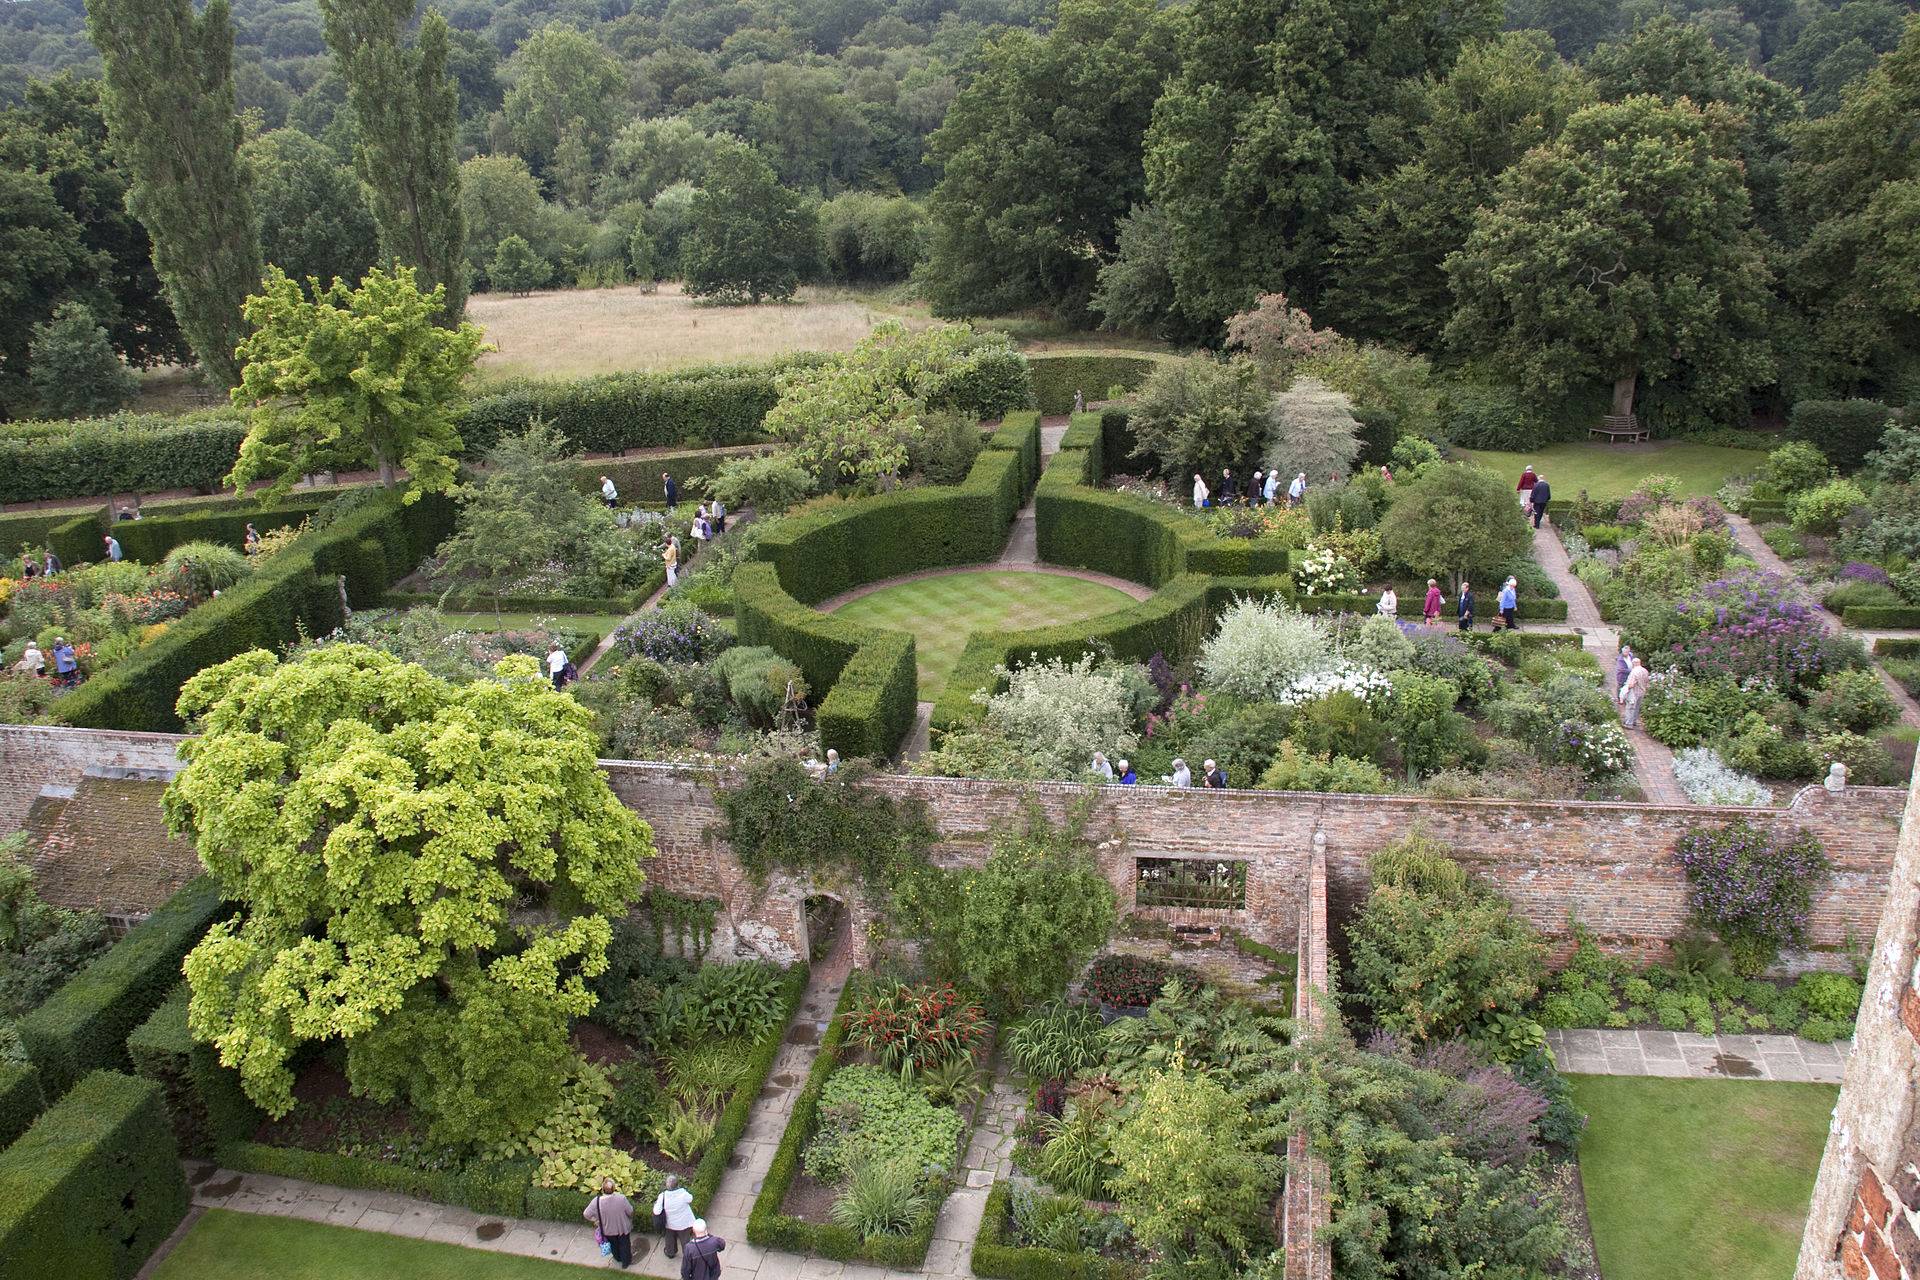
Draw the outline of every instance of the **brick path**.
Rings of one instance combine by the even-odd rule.
[[[1841,1083],[1852,1042],[1821,1044],[1788,1035],[1731,1035],[1703,1036],[1686,1032],[1580,1029],[1547,1031],[1547,1043],[1560,1070],[1574,1074],[1588,1074]]]
[[[1729,513],[1728,520],[1735,542],[1743,553],[1751,557],[1763,572],[1778,575],[1787,585],[1790,592],[1809,607],[1821,626],[1830,634],[1842,634],[1845,630],[1842,622],[1805,591],[1793,569],[1766,544],[1753,524],[1744,517]],[[1901,722],[1910,727],[1920,727],[1920,705],[1876,662],[1873,669],[1900,709]]]
[[[1586,584],[1573,575],[1570,560],[1557,534],[1547,525],[1533,534],[1533,556],[1555,583],[1568,606],[1568,626],[1582,637],[1583,648],[1598,660],[1606,685],[1611,692],[1620,643],[1618,631],[1606,625]],[[1675,778],[1672,751],[1642,730],[1623,727],[1635,753],[1634,776],[1649,803],[1684,805],[1691,802]]]

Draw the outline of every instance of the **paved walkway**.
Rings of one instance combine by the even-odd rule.
[[[1583,647],[1599,662],[1604,682],[1610,693],[1621,643],[1618,632],[1606,624],[1586,584],[1572,573],[1570,559],[1550,522],[1533,534],[1533,556],[1555,583],[1568,606],[1568,626],[1581,635]],[[1671,750],[1640,729],[1623,727],[1634,750],[1634,777],[1646,799],[1651,803],[1682,805],[1691,803],[1675,776]]]
[[[1574,1074],[1650,1076],[1707,1079],[1751,1079],[1839,1084],[1842,1080],[1852,1042],[1821,1044],[1789,1035],[1731,1035],[1703,1036],[1685,1032],[1588,1029],[1548,1031],[1546,1041],[1560,1070]]]
[[[1799,600],[1808,605],[1821,626],[1830,634],[1843,634],[1845,629],[1841,620],[1828,611],[1804,589],[1792,567],[1769,547],[1751,522],[1744,517],[1729,513],[1728,522],[1736,543],[1742,552],[1752,558],[1763,572],[1778,575]],[[1900,709],[1901,722],[1910,727],[1920,727],[1920,705],[1875,662],[1874,670]]]

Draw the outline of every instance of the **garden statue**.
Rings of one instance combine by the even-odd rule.
[[[1846,787],[1848,770],[1844,763],[1835,760],[1831,765],[1823,784],[1829,792],[1837,795],[1844,791]]]

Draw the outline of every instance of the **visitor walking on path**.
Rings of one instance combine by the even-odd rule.
[[[679,491],[678,487],[670,473],[663,471],[662,476],[666,510],[670,513],[676,509]]]
[[[1376,606],[1376,611],[1378,615],[1393,621],[1397,616],[1398,603],[1397,594],[1390,584],[1383,591]]]
[[[1631,671],[1623,687],[1621,695],[1622,717],[1624,725],[1630,729],[1638,728],[1641,705],[1650,686],[1651,675],[1640,659],[1634,658]]]
[[[1210,492],[1202,477],[1199,473],[1195,473],[1193,488],[1193,505],[1197,510],[1209,506]]]
[[[1530,510],[1532,503],[1532,491],[1537,483],[1538,477],[1533,465],[1529,463],[1521,475],[1516,487],[1519,503],[1523,511]]]
[[[616,486],[609,476],[603,474],[600,478],[601,483],[600,487],[602,498],[609,511],[615,508],[618,496]]]
[[[1267,489],[1263,478],[1265,474],[1262,470],[1256,468],[1249,486],[1247,495],[1249,506],[1259,506],[1266,500],[1265,496]]]
[[[1634,662],[1635,656],[1630,646],[1623,644],[1618,652],[1615,671],[1616,700],[1624,696],[1624,690]]]
[[[108,561],[112,563],[123,561],[123,552],[121,546],[113,536],[107,535],[103,539]]]
[[[63,686],[71,687],[79,683],[80,675],[76,651],[73,645],[63,638],[56,638],[53,650],[55,665],[56,681]]]
[[[1171,764],[1173,772],[1169,775],[1163,775],[1163,783],[1182,788],[1192,787],[1192,775],[1189,767],[1183,758],[1175,757]]]
[[[567,656],[558,641],[554,641],[550,645],[546,663],[553,686],[556,692],[564,687]]]
[[[1274,505],[1279,488],[1279,474],[1276,468],[1268,471],[1263,491],[1264,500],[1267,505]]]
[[[1207,789],[1225,789],[1228,785],[1226,772],[1213,759],[1209,759],[1204,762],[1203,784]]]
[[[1457,608],[1458,629],[1462,632],[1471,632],[1475,621],[1473,593],[1469,582],[1463,581]]]
[[[1545,477],[1540,476],[1531,490],[1533,528],[1538,529],[1546,515],[1551,498],[1551,488]]]
[[[666,572],[667,586],[670,588],[677,585],[677,569],[679,557],[679,548],[676,540],[669,538],[662,552],[662,557]]]
[[[1135,785],[1137,781],[1137,774],[1127,759],[1123,758],[1117,762],[1117,776],[1116,781],[1121,785]]]
[[[1503,585],[1498,597],[1498,607],[1503,626],[1509,631],[1518,629],[1517,612],[1517,580],[1510,576]]]
[[[252,522],[247,522],[243,536],[243,553],[251,555],[258,551],[260,543],[260,535]]]
[[[678,1176],[669,1174],[665,1182],[665,1188],[656,1199],[652,1208],[656,1227],[665,1237],[665,1256],[672,1259],[689,1240],[696,1217],[693,1210],[691,1193],[681,1186]]]
[[[683,1250],[680,1274],[683,1280],[718,1280],[721,1275],[721,1265],[717,1255],[727,1247],[724,1238],[709,1233],[706,1222],[696,1217],[692,1224],[692,1239]]]
[[[1429,627],[1437,626],[1441,608],[1444,604],[1444,598],[1437,584],[1437,580],[1429,578],[1423,606],[1423,616],[1425,625]]]
[[[1094,751],[1089,771],[1103,782],[1112,782],[1114,778],[1114,768],[1102,751]]]
[[[1240,494],[1238,482],[1233,476],[1230,468],[1223,468],[1220,490],[1221,505],[1226,506],[1236,505]]]
[[[1297,474],[1288,489],[1288,505],[1292,507],[1297,506],[1304,500],[1306,487],[1306,474],[1302,472]]]
[[[595,1225],[597,1235],[603,1243],[603,1252],[608,1254],[624,1269],[632,1265],[631,1236],[633,1209],[627,1197],[618,1192],[615,1181],[610,1177],[603,1180],[601,1193],[594,1198],[583,1212],[583,1218]]]
[[[45,658],[36,641],[30,638],[21,657],[13,669],[24,674],[37,677],[45,675]]]
[[[63,569],[63,561],[50,550],[45,553],[42,575],[48,578],[52,578]]]

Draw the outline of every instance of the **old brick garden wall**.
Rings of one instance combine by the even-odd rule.
[[[1227,927],[1287,952],[1295,946],[1313,837],[1325,836],[1329,913],[1336,922],[1352,910],[1366,893],[1366,859],[1373,850],[1423,824],[1518,905],[1538,928],[1564,942],[1570,913],[1620,951],[1653,956],[1685,926],[1685,884],[1667,855],[1686,826],[1748,814],[1760,821],[1803,825],[1819,835],[1835,865],[1835,878],[1818,899],[1813,924],[1814,956],[1800,961],[1838,967],[1848,936],[1864,942],[1878,926],[1905,793],[1891,788],[1853,788],[1838,796],[1809,787],[1784,809],[1757,811],[1621,804],[1440,801],[1412,798],[1046,785],[1031,788],[968,780],[884,777],[872,785],[925,800],[943,837],[935,855],[952,866],[983,861],[993,828],[1036,802],[1057,821],[1080,809],[1124,910],[1138,919],[1201,937]],[[763,890],[751,885],[713,830],[721,817],[709,791],[720,775],[674,766],[611,762],[605,766],[615,791],[653,824],[660,858],[648,870],[653,883],[675,892],[720,898],[724,905],[722,938],[780,958],[801,951],[806,943],[803,904],[809,891],[839,896],[852,912],[856,959],[864,959],[864,915],[855,886],[805,885],[779,876]],[[89,784],[82,797],[165,776],[178,738],[45,728],[0,728],[0,831],[26,826],[44,791]],[[1135,901],[1137,858],[1220,860],[1244,866],[1244,899],[1232,908],[1140,906]],[[141,848],[146,861],[177,859],[181,878],[193,869],[190,851],[149,831],[115,838]],[[67,875],[84,875],[83,850],[68,849],[62,866]]]

